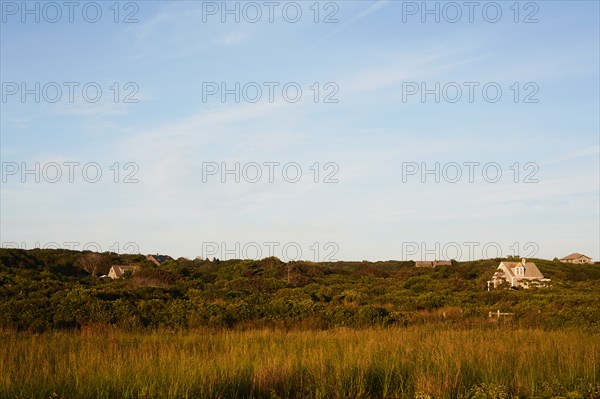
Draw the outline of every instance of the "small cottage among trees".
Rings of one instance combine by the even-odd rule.
[[[415,266],[418,267],[428,267],[447,266],[451,266],[452,262],[451,261],[439,260],[436,260],[432,261],[415,261]]]
[[[133,265],[113,265],[110,270],[108,274],[108,277],[114,279],[120,278],[126,273],[124,272],[131,271],[131,274],[132,273],[136,272],[139,268],[139,266]]]
[[[150,254],[151,255],[147,255],[147,260],[151,262],[157,266],[159,266],[163,264],[168,261],[172,260],[174,259],[167,255],[162,255],[158,254],[154,255]]]
[[[509,262],[507,261],[501,262],[491,281],[488,283],[493,284],[494,289],[504,286],[508,288],[529,288],[533,286],[545,286],[551,280],[544,277],[537,267],[534,262],[527,262],[526,259],[522,259],[521,262]]]

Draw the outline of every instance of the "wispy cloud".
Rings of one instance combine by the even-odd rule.
[[[368,16],[373,13],[378,11],[387,5],[392,1],[390,0],[378,0],[363,10],[346,21],[335,29],[318,40],[310,45],[309,48],[313,48],[328,40],[329,39],[347,29],[360,20]]]
[[[482,57],[469,55],[464,46],[449,48],[433,48],[415,51],[388,59],[385,64],[370,67],[342,80],[342,85],[346,91],[369,91],[383,89],[405,81],[419,79],[425,80],[443,72],[455,70],[478,61]]]
[[[553,164],[575,159],[584,158],[594,155],[600,154],[600,146],[591,146],[589,147],[583,148],[576,150],[568,152],[552,160],[545,161],[544,164]]]
[[[249,38],[248,35],[236,32],[228,32],[223,34],[215,40],[217,44],[221,44],[229,46],[239,45],[245,42]]]

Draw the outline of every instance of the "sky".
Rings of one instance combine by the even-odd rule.
[[[284,260],[468,260],[513,255],[551,259],[578,251],[600,261],[600,9],[598,1],[473,2],[349,1],[170,1],[26,2],[1,0],[0,5],[1,150],[0,239],[3,247],[80,249],[222,259],[278,257]]]

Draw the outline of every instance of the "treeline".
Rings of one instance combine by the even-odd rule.
[[[469,262],[455,262],[451,265],[434,268],[416,268],[412,261],[314,263],[310,262],[283,262],[276,258],[258,260],[190,260],[182,258],[157,266],[146,261],[143,255],[98,254],[67,250],[39,250],[0,249],[0,328],[31,331],[40,331],[110,325],[133,330],[161,328],[183,329],[200,327],[245,328],[272,326],[287,328],[322,329],[338,326],[360,327],[434,323],[462,326],[491,323],[487,312],[499,310],[513,315],[500,321],[526,327],[553,329],[574,328],[600,333],[600,265],[574,265],[532,258],[544,275],[552,279],[552,287],[526,290],[504,290],[486,291],[487,283],[502,259],[491,259]],[[139,272],[117,280],[99,277],[113,264],[140,264]],[[90,257],[98,263],[90,274]]]

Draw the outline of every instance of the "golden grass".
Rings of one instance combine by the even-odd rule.
[[[600,336],[574,331],[545,332],[540,330],[481,329],[467,330],[444,330],[424,326],[405,329],[336,329],[324,331],[287,331],[261,330],[237,331],[208,331],[135,333],[112,330],[89,334],[61,332],[40,334],[0,333],[0,397],[13,398],[238,398],[254,397],[259,398],[395,398],[432,397],[449,398],[554,397],[591,398],[600,397]]]

